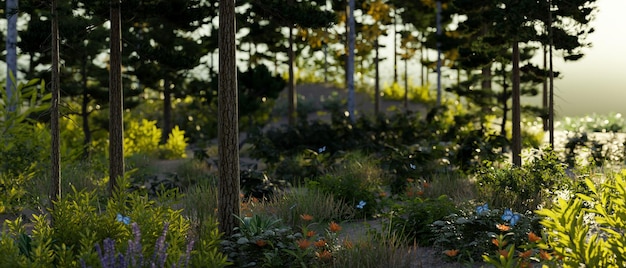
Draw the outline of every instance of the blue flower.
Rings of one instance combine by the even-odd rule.
[[[359,209],[363,209],[366,204],[366,202],[362,200],[361,200],[357,206],[355,207]]]
[[[414,170],[416,169],[416,165],[412,164],[409,164],[409,167]]]
[[[326,146],[324,146],[318,149],[318,153],[322,153],[326,151]]]
[[[488,205],[486,202],[484,205],[480,206],[479,205],[476,209],[476,213],[479,214],[485,213],[489,211]]]
[[[505,208],[504,213],[501,218],[503,219],[501,220],[507,221],[509,222],[511,226],[513,226],[519,221],[521,217],[520,214],[516,213],[513,213],[510,209],[506,209]]]
[[[121,215],[123,214],[117,213],[116,218],[117,221],[120,222],[121,222],[127,225],[130,223],[130,217],[126,216]]]

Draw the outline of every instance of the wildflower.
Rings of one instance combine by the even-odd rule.
[[[537,236],[534,232],[530,232],[529,234],[528,232],[528,238],[531,243],[535,243],[541,240],[541,237]]]
[[[304,249],[308,248],[311,244],[312,243],[308,240],[304,239],[300,239],[296,241],[298,245],[298,246],[300,249]]]
[[[311,230],[309,230],[306,234],[307,237],[313,237],[315,235],[315,231]]]
[[[320,248],[324,247],[326,245],[326,241],[323,239],[320,240],[315,242],[314,245],[315,247]]]
[[[488,205],[487,203],[483,204],[485,205],[479,206],[476,208],[476,212],[477,214],[481,214],[489,211]]]
[[[530,267],[530,262],[528,261],[521,261],[520,264],[520,268],[530,268],[531,266]]]
[[[318,153],[322,153],[326,151],[326,146],[324,146],[318,149]]]
[[[458,255],[459,251],[458,249],[453,249],[451,250],[446,250],[445,249],[444,254],[450,257],[454,257]]]
[[[424,181],[422,184],[423,187],[425,188],[429,188],[429,186],[430,186],[428,182]]]
[[[316,252],[316,256],[320,259],[324,261],[328,261],[332,259],[332,255],[329,250],[324,250],[320,253],[321,252]]]
[[[353,243],[351,241],[347,240],[345,240],[343,244],[344,244],[344,248],[345,247],[348,249],[352,249],[353,247]]]
[[[502,224],[496,224],[496,228],[501,231],[504,232],[508,231],[512,228],[510,226]]]
[[[359,209],[363,209],[366,204],[366,202],[362,200],[361,200],[357,206],[355,207]]]
[[[532,255],[533,251],[531,250],[526,250],[528,251],[521,252],[517,255],[521,258],[528,258]]]
[[[330,232],[336,233],[337,232],[341,230],[342,229],[341,226],[333,221],[329,224],[329,228]]]
[[[122,214],[118,213],[117,213],[116,217],[116,221],[121,222],[127,225],[130,224],[130,217],[128,216],[123,216]]]
[[[409,167],[414,170],[416,169],[416,165],[412,164],[409,164]]]
[[[495,246],[499,247],[503,247],[507,244],[506,241],[501,241],[498,239],[494,238],[493,240],[492,238],[492,242]]]
[[[256,245],[260,247],[263,247],[267,245],[267,242],[264,240],[260,239],[256,241]]]
[[[543,260],[551,260],[552,258],[552,256],[548,252],[544,250],[540,250],[540,258]]]
[[[513,226],[519,221],[521,217],[518,213],[514,213],[509,209],[505,209],[504,213],[501,218],[502,218],[502,220],[510,222],[510,225]]]
[[[387,195],[387,193],[385,192],[380,192],[379,195],[379,197],[386,197]]]
[[[407,178],[407,182],[410,183],[411,183],[415,180],[411,178]]]
[[[309,221],[313,220],[313,216],[312,216],[308,214],[302,214],[301,216],[300,214],[301,219],[305,221]]]
[[[507,257],[509,252],[505,249],[500,249],[502,250],[498,250],[498,252],[500,255],[501,256],[506,258]]]
[[[417,192],[417,195],[422,196],[424,193],[424,191],[421,191],[421,190]]]

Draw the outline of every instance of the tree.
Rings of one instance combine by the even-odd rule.
[[[7,67],[6,86],[7,97],[10,103],[13,98],[13,93],[17,86],[12,83],[17,83],[17,60],[17,49],[18,33],[17,28],[18,6],[18,0],[7,0],[5,12],[7,17],[8,24],[7,30],[6,49],[7,53],[6,60]],[[14,109],[14,105],[8,105],[8,110],[11,111]],[[10,78],[13,77],[14,79]]]
[[[219,81],[218,106],[218,160],[219,184],[218,215],[219,229],[227,238],[235,232],[234,228],[239,226],[235,217],[240,215],[240,196],[239,153],[238,140],[239,136],[238,127],[237,73],[236,64],[236,49],[235,36],[236,32],[235,13],[235,0],[220,1],[219,8]]]
[[[109,137],[109,192],[111,195],[117,186],[117,178],[124,178],[124,159],[123,118],[123,99],[122,76],[122,61],[121,16],[121,0],[111,0],[110,11],[111,30],[110,41],[110,58],[109,109],[110,118]]]
[[[51,190],[50,194],[51,206],[53,207],[55,202],[61,197],[61,166],[60,143],[60,133],[59,120],[60,116],[59,112],[60,90],[60,70],[59,27],[59,18],[57,10],[57,4],[56,0],[51,0],[51,7],[52,16],[51,21],[51,28],[52,36],[51,40],[52,56],[52,66],[51,87],[52,91],[51,114],[51,157],[52,161],[51,166]]]

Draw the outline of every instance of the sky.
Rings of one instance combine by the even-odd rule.
[[[626,0],[597,0],[598,10],[595,19],[591,24],[595,31],[586,39],[592,43],[592,47],[585,50],[585,56],[580,60],[573,62],[564,62],[555,58],[554,63],[555,70],[561,72],[563,77],[555,81],[555,111],[557,117],[570,116],[582,116],[594,113],[604,115],[612,113],[620,113],[626,116],[626,29]]]

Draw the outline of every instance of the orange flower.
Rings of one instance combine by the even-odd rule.
[[[267,243],[265,240],[264,240],[260,239],[256,241],[256,243],[259,247],[263,247],[268,244]]]
[[[532,254],[533,253],[532,250],[526,250],[528,251],[521,252],[517,255],[521,258],[529,258]]]
[[[341,230],[342,228],[341,226],[333,221],[329,224],[329,230],[334,233],[335,233]]]
[[[386,197],[387,195],[387,193],[385,192],[380,192],[379,196],[382,197]]]
[[[423,191],[419,191],[418,190],[417,195],[421,196],[425,193]]]
[[[548,252],[544,250],[540,250],[540,258],[544,260],[551,260],[552,258],[552,256]]]
[[[308,240],[304,239],[301,239],[297,240],[298,247],[301,249],[305,249],[309,247],[311,244],[312,243]]]
[[[537,236],[534,232],[530,232],[529,234],[528,232],[528,237],[529,241],[533,243],[537,242],[541,240],[541,237]]]
[[[255,197],[252,197],[251,201],[252,199],[252,203],[258,203],[259,201],[259,199]]]
[[[530,268],[531,266],[530,267],[530,262],[528,261],[521,261],[520,264],[520,268]]]
[[[413,197],[413,192],[409,190],[408,192],[407,190],[407,196],[409,197]]]
[[[407,178],[407,181],[408,183],[412,183],[414,180],[411,178]]]
[[[324,239],[320,239],[322,240],[317,241],[314,243],[315,247],[320,248],[324,247],[326,245],[326,241]]]
[[[300,214],[301,219],[305,221],[309,221],[313,220],[313,216],[312,216],[308,214],[302,214],[301,216]]]
[[[498,250],[498,252],[501,256],[506,257],[507,257],[509,252],[505,249],[500,249],[502,250]]]
[[[321,252],[316,252],[316,256],[320,259],[324,261],[328,261],[332,259],[332,255],[329,250],[324,250],[320,253]]]
[[[492,238],[492,243],[498,247],[502,246],[503,247],[507,244],[506,241],[502,241],[502,245],[500,245],[500,241],[499,240],[494,238],[493,240]]]
[[[502,224],[496,224],[496,228],[501,231],[504,232],[509,231],[511,229],[510,226]]]
[[[353,243],[351,241],[347,240],[345,240],[344,243],[344,247],[346,247],[348,249],[352,249],[353,247]]]
[[[458,255],[459,251],[458,249],[453,249],[451,250],[446,250],[445,249],[444,254],[450,257],[454,257]]]
[[[424,181],[422,184],[424,188],[429,188],[429,186],[430,186],[428,182]]]
[[[315,235],[315,231],[311,230],[307,232],[306,235],[307,237],[311,237]]]

